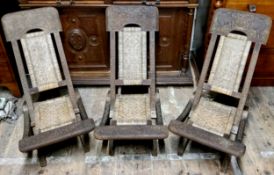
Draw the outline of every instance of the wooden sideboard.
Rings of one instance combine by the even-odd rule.
[[[5,87],[9,89],[13,96],[20,97],[21,94],[15,78],[13,70],[5,48],[4,45],[3,40],[1,36],[0,34],[0,85],[1,87]]]
[[[12,58],[9,57],[10,55],[8,51],[9,50],[6,50],[5,40],[2,29],[0,26],[0,87],[5,87],[10,90],[11,94],[17,97],[20,97],[21,93],[20,94],[20,89],[17,83],[16,75],[13,68],[13,62]],[[18,6],[16,0],[1,0],[2,4],[0,7],[0,18],[5,14],[10,12],[18,10],[16,7]],[[1,23],[0,25],[1,27]]]
[[[64,48],[71,74],[73,83],[81,85],[90,84],[100,85],[101,84],[109,84],[109,36],[106,31],[105,20],[105,8],[112,4],[142,4],[142,0],[138,1],[134,0],[121,0],[117,1],[105,0],[56,0],[19,0],[19,4],[21,8],[32,8],[46,6],[53,6],[58,8],[64,31],[62,34]],[[198,6],[197,0],[165,0],[160,2],[159,9],[159,17],[160,29],[156,39],[156,52],[157,84],[192,84],[192,80],[189,68],[189,52],[195,8]],[[149,2],[155,3],[154,0]]]
[[[272,27],[271,31],[267,45],[262,47],[254,74],[252,82],[252,85],[261,86],[273,86],[274,84],[274,27]],[[209,28],[213,14],[215,9],[223,7],[224,8],[228,8],[237,9],[245,11],[249,11],[254,13],[258,13],[267,15],[274,19],[274,1],[270,0],[240,0],[242,1],[236,0],[212,0],[210,9],[209,13],[208,24],[208,28]],[[205,44],[207,47],[209,40],[209,34],[207,34]]]

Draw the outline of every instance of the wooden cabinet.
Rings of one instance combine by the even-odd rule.
[[[109,36],[106,31],[105,20],[105,8],[112,4],[141,4],[143,1],[127,1],[123,0],[117,1],[110,1],[78,0],[70,1],[58,0],[54,1],[38,0],[20,0],[20,7],[25,8],[47,6],[54,6],[58,8],[64,31],[62,34],[63,43],[65,52],[74,84],[109,84]],[[159,9],[159,16],[160,29],[157,34],[156,43],[156,52],[157,80],[157,84],[192,84],[192,80],[188,64],[190,43],[192,30],[194,11],[198,4],[195,0],[186,1],[180,0],[174,1],[166,0],[160,2]]]
[[[19,97],[21,94],[14,75],[12,67],[9,60],[4,46],[3,41],[0,34],[0,86],[8,88],[13,95],[17,97]]]
[[[272,87],[274,84],[274,27],[272,27],[271,31],[267,45],[262,47],[257,64],[255,72],[253,77],[252,84],[254,85],[267,86],[271,85]],[[240,0],[242,1],[236,0],[212,0],[211,4],[209,17],[208,20],[209,23],[208,28],[210,25],[211,21],[214,10],[221,7],[237,9],[245,11],[250,11],[254,13],[258,13],[263,14],[270,16],[274,21],[274,1],[268,0],[259,0],[261,1],[253,0]],[[207,37],[206,46],[208,43],[209,34]]]

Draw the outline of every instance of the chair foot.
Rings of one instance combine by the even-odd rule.
[[[221,160],[221,172],[226,173],[228,169],[230,161],[230,156],[226,154],[224,154],[221,158],[220,162]]]
[[[38,160],[41,167],[43,167],[47,166],[47,162],[45,150],[40,150],[42,149],[38,150]]]

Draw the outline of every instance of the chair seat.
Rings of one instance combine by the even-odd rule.
[[[44,132],[39,134],[24,138],[23,139],[19,141],[19,150],[22,152],[27,152],[44,147],[50,145],[69,139],[89,132],[94,129],[95,125],[94,126],[94,122],[91,118],[86,120],[78,121],[68,125],[58,128]]]
[[[169,130],[175,134],[180,135],[178,136],[184,137],[199,143],[215,149],[235,156],[238,157],[242,156],[244,153],[246,148],[245,145],[239,142],[233,141],[229,139],[222,137],[199,128],[197,128],[189,124],[181,122],[176,120],[172,120],[169,125]]]
[[[131,125],[129,124],[136,125],[145,125],[147,124],[147,120],[151,120],[150,102],[149,98],[149,94],[128,94],[124,95],[117,95],[115,102],[113,116],[111,116],[111,118],[117,121],[117,125]]]
[[[94,133],[95,137],[96,138],[100,140],[142,140],[159,139],[163,139],[168,137],[168,131],[167,127],[163,126],[147,125],[126,125],[118,126],[114,125],[116,126],[103,126],[95,129]]]
[[[190,121],[193,122],[193,126],[207,131],[221,136],[228,135],[229,135],[233,125],[234,115],[235,117],[236,108],[234,107],[215,102],[205,98],[201,98],[201,99],[197,107],[191,112],[190,117]]]
[[[34,105],[35,127],[33,128],[34,134],[38,134],[46,131],[66,125],[72,123],[76,118],[69,96],[62,96],[60,97],[59,97],[40,102],[33,103],[35,104]]]

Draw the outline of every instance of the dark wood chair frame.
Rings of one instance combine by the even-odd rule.
[[[19,151],[29,153],[37,148],[41,166],[45,166],[47,162],[39,152],[42,153],[44,148],[50,145],[78,136],[87,134],[95,128],[93,119],[89,119],[86,112],[79,94],[74,91],[68,67],[62,45],[60,34],[62,30],[58,12],[55,8],[48,7],[30,10],[26,10],[7,14],[2,18],[2,23],[5,35],[7,41],[10,42],[13,50],[19,74],[23,89],[25,102],[26,106],[24,108],[24,131],[22,140],[19,141]],[[68,92],[76,118],[76,120],[71,124],[37,134],[33,136],[32,127],[32,122],[34,118],[33,95],[38,95],[42,92],[36,87],[30,87],[26,76],[26,72],[23,61],[24,57],[19,44],[21,39],[25,34],[34,29],[38,29],[48,34],[51,34],[56,46],[56,57],[60,59],[59,67],[63,72],[63,80],[58,83],[59,88],[66,88]],[[84,141],[84,136],[80,139]]]
[[[157,156],[157,150],[158,146],[157,139],[162,143],[163,139],[168,137],[168,130],[163,124],[161,109],[160,100],[156,92],[155,81],[155,32],[159,30],[158,17],[158,9],[153,6],[112,6],[107,8],[106,13],[107,18],[106,23],[107,29],[110,33],[110,62],[111,68],[110,87],[110,91],[108,95],[102,120],[100,126],[96,128],[94,133],[96,138],[100,140],[108,140],[109,154],[114,155],[114,140],[153,140],[153,149],[152,154]],[[147,125],[116,125],[116,121],[110,119],[109,117],[111,108],[114,104],[116,96],[116,90],[117,86],[124,86],[123,80],[117,79],[116,60],[116,42],[117,38],[116,33],[123,30],[124,27],[129,24],[135,24],[141,27],[142,31],[146,31],[149,36],[149,72],[148,79],[143,80],[140,86],[149,86],[150,100],[151,106],[155,106],[156,110],[156,125],[152,125],[152,121],[148,119]]]
[[[266,44],[268,39],[272,23],[272,21],[270,17],[263,15],[222,8],[215,11],[215,12],[210,30],[211,38],[205,59],[205,60],[194,99],[190,100],[184,110],[176,120],[172,120],[169,125],[169,130],[180,137],[178,152],[179,156],[183,154],[189,140],[197,142],[225,153],[225,154],[237,157],[242,156],[245,151],[245,146],[242,142],[247,115],[243,115],[246,101],[252,78],[255,68],[259,52],[262,44]],[[242,77],[243,85],[240,92],[233,92],[231,96],[238,101],[233,126],[236,126],[236,130],[232,129],[231,135],[227,137],[222,137],[199,128],[193,127],[188,121],[190,112],[199,105],[200,98],[208,92],[212,92],[210,84],[206,83],[206,80],[211,63],[214,57],[214,52],[220,36],[225,36],[234,31],[243,33],[246,35],[248,40],[254,43],[253,51],[248,66],[246,66],[247,70],[245,78]],[[232,134],[235,137],[231,137]]]

